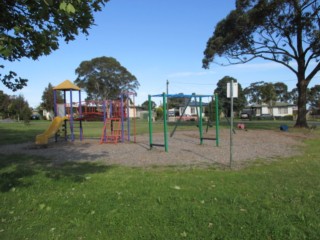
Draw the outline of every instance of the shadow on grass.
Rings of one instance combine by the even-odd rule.
[[[65,180],[77,182],[81,182],[86,180],[86,175],[96,173],[106,172],[107,170],[113,168],[110,166],[105,166],[97,163],[81,162],[70,162],[62,163],[58,165],[54,165],[51,160],[38,156],[16,155],[2,155],[0,158],[0,192],[9,192],[12,188],[23,187],[27,187],[32,185],[32,181],[25,180],[30,177],[42,174],[46,177],[55,180]]]

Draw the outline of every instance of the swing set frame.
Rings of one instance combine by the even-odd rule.
[[[182,117],[186,108],[189,104],[193,97],[197,103],[198,99],[199,101],[200,111],[198,115],[198,124],[200,139],[200,145],[202,145],[204,140],[216,140],[216,146],[219,146],[219,121],[218,98],[218,94],[212,95],[198,95],[194,93],[190,95],[180,94],[167,94],[163,93],[156,95],[148,95],[148,101],[149,123],[149,145],[151,150],[155,146],[165,147],[165,152],[168,152],[168,137],[167,114],[167,98],[189,98],[188,104],[186,106],[182,114]],[[202,99],[205,97],[211,97],[212,100],[215,99],[215,109],[216,137],[215,139],[203,138],[203,119],[202,112],[203,114],[202,103]],[[163,97],[163,122],[164,140],[164,144],[157,144],[153,143],[153,134],[152,113],[152,97]],[[172,137],[181,119],[181,116],[171,134],[171,138]],[[208,130],[208,124],[207,127]]]

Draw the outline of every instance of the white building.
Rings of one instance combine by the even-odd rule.
[[[274,117],[282,117],[290,115],[293,115],[295,110],[297,110],[297,106],[294,104],[278,102],[275,103],[271,105],[265,104],[256,104],[246,107],[247,110],[251,109],[252,115],[258,117],[264,115],[271,115]]]

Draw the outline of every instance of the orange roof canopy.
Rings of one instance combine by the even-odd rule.
[[[81,89],[70,81],[71,80],[66,80],[57,86],[52,89],[54,90],[76,90],[80,91]]]

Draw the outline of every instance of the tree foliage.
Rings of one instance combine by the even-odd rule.
[[[297,127],[307,127],[306,115],[307,89],[308,85],[312,79],[320,69],[319,57],[320,53],[320,28],[319,24],[320,18],[320,9],[318,0],[236,0],[236,9],[230,12],[227,17],[218,23],[212,37],[208,40],[206,48],[204,52],[203,67],[208,68],[210,63],[215,61],[215,58],[223,56],[227,59],[227,64],[245,63],[258,58],[270,61],[276,62],[286,67],[295,74],[297,78],[298,100],[298,116],[296,124]]]
[[[28,103],[21,94],[18,96],[12,96],[10,103],[8,106],[8,110],[11,116],[15,117],[18,121],[21,120],[23,120],[27,122],[29,121],[31,115],[31,111]]]
[[[117,98],[121,92],[128,91],[135,92],[135,89],[139,87],[139,83],[135,76],[133,75],[114,58],[110,57],[98,57],[100,58],[95,58],[89,61],[83,61],[76,70],[77,78],[74,82],[86,90],[89,99],[95,99],[93,100],[104,99],[110,99]]]
[[[247,86],[244,90],[244,94],[248,103],[253,104],[261,104],[262,102],[262,98],[260,89],[261,87],[264,83],[263,81],[258,81],[260,82],[255,82],[250,84],[248,88]]]
[[[231,101],[230,98],[227,98],[227,83],[231,83],[230,82],[232,79],[234,83],[238,81],[232,77],[226,76],[225,77],[219,80],[217,84],[217,87],[213,93],[218,94],[219,100],[219,112],[221,111],[230,116]],[[246,104],[246,100],[240,83],[238,83],[238,97],[234,98],[233,107],[234,105],[234,110],[237,112],[241,111],[245,106]]]
[[[24,120],[25,122],[29,122],[32,113],[28,103],[24,98],[22,95],[16,96],[11,96],[6,94],[1,91],[0,92],[0,116],[3,118],[11,118],[19,120]]]
[[[93,12],[101,11],[102,6],[110,0],[94,0],[90,1],[68,0],[45,0],[33,1],[18,0],[14,1],[0,1],[0,58],[7,61],[15,61],[25,57],[35,60],[44,55],[48,55],[53,51],[59,49],[59,42],[61,39],[67,42],[74,40],[76,36],[80,33],[88,35],[88,30],[94,23],[94,19]],[[23,88],[27,83],[27,79],[19,78],[15,72],[9,70],[9,74],[0,74],[0,77],[3,84],[14,91]],[[5,68],[2,64],[0,68]]]
[[[288,91],[288,87],[285,83],[279,82],[273,83],[269,83],[262,81],[258,81],[260,82],[255,82],[250,84],[249,86],[244,89],[244,93],[248,103],[253,104],[260,104],[265,103],[270,105],[270,101],[275,102],[281,102],[288,103],[297,104],[298,100],[298,89],[294,88],[290,91]],[[309,104],[309,95],[310,90],[308,89],[307,88],[308,102]]]
[[[155,109],[156,111],[156,119],[158,120],[163,119],[163,113],[164,111],[162,106],[160,106]]]
[[[147,100],[141,104],[142,109],[144,110],[148,110],[149,108],[149,101]],[[153,101],[151,101],[151,108],[153,111],[156,107],[157,106],[155,102]]]
[[[273,84],[275,89],[276,97],[277,101],[282,102],[288,102],[289,98],[288,86],[285,83],[281,82],[277,82]]]
[[[10,96],[6,94],[2,91],[0,91],[0,116],[1,114],[3,118],[5,118],[9,116],[9,113],[8,108],[10,101]]]
[[[42,96],[42,100],[41,107],[42,107],[48,111],[53,111],[54,109],[54,92],[53,87],[51,83],[47,84],[49,85],[45,89]],[[62,103],[63,101],[63,97],[61,92],[60,91],[56,91],[56,102],[58,103]]]
[[[293,104],[297,105],[298,101],[298,97],[299,93],[298,92],[298,88],[293,88],[289,93],[289,102],[293,103]]]
[[[245,95],[248,102],[249,103],[261,104],[264,103],[271,105],[275,102],[280,100],[280,98],[278,98],[277,91],[280,93],[280,88],[275,87],[279,85],[278,84],[268,83],[261,81],[259,82],[251,83],[250,86],[244,89],[244,95]],[[278,95],[281,96],[281,94]]]
[[[276,90],[273,84],[271,83],[266,83],[261,86],[261,93],[262,101],[270,105],[270,106],[274,104],[272,103],[275,103],[277,99],[276,92]]]
[[[308,101],[310,105],[310,107],[314,109],[318,109],[319,111],[320,107],[320,85],[316,85],[310,88]]]
[[[208,118],[208,119],[211,123],[216,121],[216,104],[214,96],[210,101],[207,108],[205,110],[205,114]],[[221,116],[221,113],[222,109],[218,107],[218,116]]]
[[[289,102],[293,104],[297,104],[298,100],[298,89],[294,88],[289,92],[286,84],[280,82],[274,83],[268,83],[261,81],[259,82],[255,82],[250,84],[250,86],[244,89],[244,94],[246,98],[248,103],[253,104],[260,104],[265,103],[270,104],[268,101]],[[320,85],[315,85],[312,87],[307,89],[307,103],[311,109],[315,109],[320,108]]]

